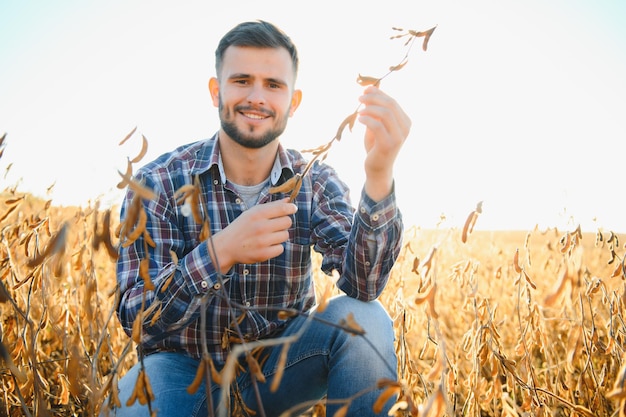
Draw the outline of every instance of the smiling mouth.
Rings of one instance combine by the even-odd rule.
[[[241,112],[241,114],[248,118],[256,120],[262,120],[270,116],[265,115],[262,115],[257,113],[253,113]]]
[[[239,113],[247,118],[254,120],[263,120],[267,118],[273,117],[273,113],[267,110],[248,107],[241,107],[236,109]]]

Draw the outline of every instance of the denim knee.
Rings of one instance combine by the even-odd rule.
[[[370,301],[363,301],[343,295],[332,297],[327,306],[322,312],[318,312],[319,317],[338,322],[346,319],[350,313],[357,324],[367,332],[369,331],[377,333],[383,331],[393,335],[393,321],[383,306],[378,300]]]

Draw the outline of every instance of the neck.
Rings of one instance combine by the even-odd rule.
[[[220,132],[219,137],[220,151],[226,177],[231,181],[237,184],[247,186],[256,185],[266,180],[270,174],[278,149],[278,139],[261,148],[253,149],[244,147],[235,142],[222,132]]]

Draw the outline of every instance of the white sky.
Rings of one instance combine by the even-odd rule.
[[[624,166],[626,137],[626,2],[619,0],[508,0],[376,1],[258,2],[158,1],[44,1],[0,0],[0,134],[7,132],[6,149],[0,163],[3,189],[18,184],[20,189],[46,197],[46,190],[52,183],[54,204],[82,204],[99,197],[106,203],[120,203],[122,193],[115,188],[127,157],[134,157],[140,148],[139,136],[121,147],[117,144],[134,126],[149,139],[149,152],[144,162],[181,144],[211,136],[218,127],[217,113],[210,101],[206,85],[213,72],[213,52],[220,37],[238,22],[258,18],[272,21],[284,29],[297,44],[302,59],[298,86],[304,93],[303,101],[282,138],[284,145],[298,149],[316,147],[330,140],[344,117],[353,112],[362,89],[355,81],[358,74],[382,76],[389,66],[399,63],[406,51],[402,40],[390,40],[392,26],[422,30],[438,25],[426,52],[414,46],[405,68],[387,78],[381,86],[401,103],[414,122],[410,137],[395,167],[398,198],[407,226],[435,227],[443,214],[446,219],[439,227],[462,227],[468,213],[482,200],[484,205],[476,229],[530,229],[535,226],[573,229],[577,224],[593,232],[599,227],[626,233]],[[356,202],[362,183],[362,130],[357,128],[332,149],[328,162],[337,168],[351,187]]]

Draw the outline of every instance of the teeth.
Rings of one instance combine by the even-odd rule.
[[[260,115],[247,113],[244,113],[245,116],[249,118],[256,119],[261,120],[259,119],[264,119],[265,117]]]

